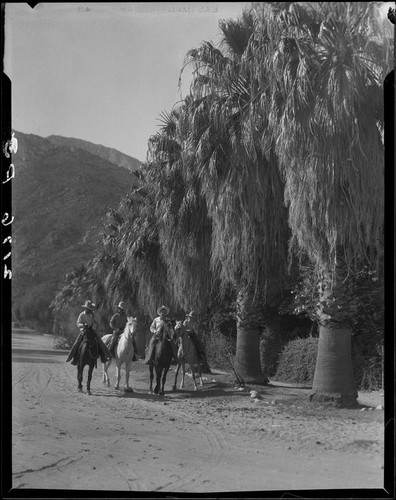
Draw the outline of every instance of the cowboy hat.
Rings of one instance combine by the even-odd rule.
[[[169,308],[163,305],[161,306],[157,309],[157,314],[161,314],[159,313],[163,310],[165,310],[166,314],[169,314],[169,310],[170,312]]]
[[[125,310],[125,302],[121,301],[117,306],[119,308],[123,310]]]
[[[85,309],[92,310],[90,311],[95,311],[95,306],[90,300],[86,300],[84,305],[82,307]]]

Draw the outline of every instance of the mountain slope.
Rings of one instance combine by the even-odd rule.
[[[123,153],[122,153],[115,149],[106,147],[83,140],[74,138],[68,138],[56,135],[52,135],[46,138],[51,143],[56,145],[69,147],[70,149],[79,148],[87,151],[92,154],[94,154],[119,166],[127,169],[133,172],[135,170],[139,171],[142,165],[140,161]]]
[[[48,306],[66,273],[81,265],[94,255],[96,243],[106,212],[111,208],[116,208],[122,198],[135,186],[139,185],[138,179],[127,169],[80,148],[57,144],[35,135],[15,132],[19,145],[18,151],[14,158],[16,174],[12,182],[13,238],[12,268],[13,272],[13,312],[16,319],[24,321],[28,318],[45,322],[49,315]]]

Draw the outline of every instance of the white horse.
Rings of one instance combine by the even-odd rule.
[[[115,349],[115,357],[103,364],[103,383],[110,387],[110,381],[107,371],[113,360],[114,359],[116,363],[116,373],[117,381],[115,387],[118,391],[121,377],[121,366],[125,363],[125,392],[133,392],[133,389],[129,385],[129,374],[132,362],[135,352],[133,344],[133,339],[137,329],[137,319],[132,317],[127,317],[127,323],[123,332],[120,336],[118,343]],[[108,345],[112,336],[113,335],[109,334],[102,337],[103,342],[108,346]]]
[[[200,380],[200,386],[203,387],[202,369],[196,347],[187,330],[181,321],[177,321],[174,330],[176,334],[179,347],[177,355],[177,367],[174,380],[173,391],[176,391],[177,377],[181,366],[182,369],[182,377],[180,387],[183,390],[185,377],[185,365],[188,364],[191,370],[194,386],[194,390],[198,390],[196,382],[195,373],[194,369],[197,367]]]

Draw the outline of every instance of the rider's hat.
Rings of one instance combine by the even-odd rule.
[[[157,309],[157,314],[161,314],[159,313],[163,310],[165,310],[166,314],[169,314],[169,310],[170,312],[169,308],[163,305],[161,306]]]
[[[92,310],[90,311],[95,311],[95,306],[90,300],[86,300],[84,305],[82,307],[85,309]]]
[[[120,309],[125,310],[125,302],[121,301],[118,305],[117,307]]]

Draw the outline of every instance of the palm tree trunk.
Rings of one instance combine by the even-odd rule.
[[[258,300],[254,296],[252,291],[240,291],[237,300],[237,335],[235,365],[234,368],[237,374],[245,383],[262,384],[266,384],[267,380],[262,371],[260,360],[259,345],[260,336],[262,331],[263,320],[262,307]]]
[[[318,311],[319,323],[319,335],[318,352],[314,376],[312,391],[310,395],[310,400],[328,401],[340,406],[352,407],[357,405],[357,392],[354,380],[351,353],[351,330],[348,326],[348,297],[350,293],[345,278],[347,271],[344,263],[340,261],[333,281],[329,280],[329,273],[324,273],[320,288],[320,299]]]
[[[351,331],[348,329],[320,326],[319,335],[318,353],[313,383],[312,391],[310,395],[310,399],[333,401],[339,406],[357,406],[357,393],[354,381],[351,357]]]

